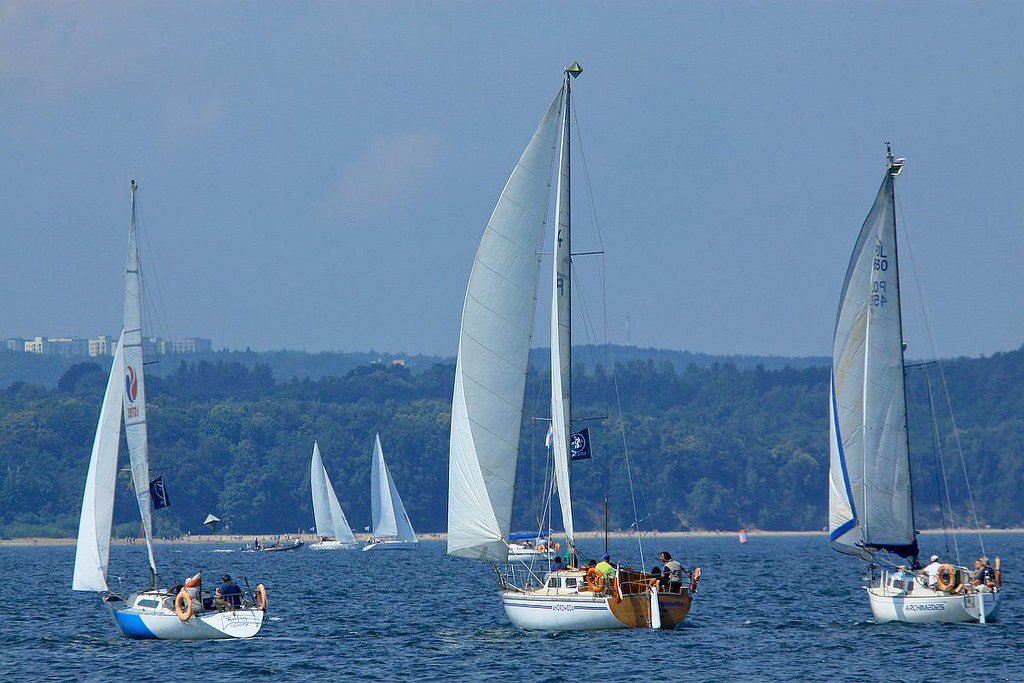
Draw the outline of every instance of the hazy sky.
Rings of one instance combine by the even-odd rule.
[[[150,288],[158,281],[166,322],[158,334],[212,337],[216,347],[381,350],[455,354],[462,303],[473,255],[501,188],[557,88],[565,62],[579,59],[586,71],[573,85],[587,167],[606,252],[608,324],[612,341],[636,344],[707,352],[794,355],[829,354],[837,300],[851,249],[883,176],[885,139],[907,160],[899,198],[911,237],[901,247],[910,355],[928,356],[908,254],[912,249],[928,303],[939,355],[973,355],[1017,348],[1024,340],[1024,58],[1021,45],[1023,2],[715,2],[382,2],[6,2],[0,5],[0,282],[0,336],[109,333],[119,329],[131,177],[139,180]],[[597,249],[592,226],[580,217],[575,248]],[[600,318],[600,291],[582,287],[590,311]],[[580,181],[575,207],[588,211]]]

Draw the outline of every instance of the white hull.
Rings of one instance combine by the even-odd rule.
[[[358,544],[344,543],[334,540],[329,540],[310,544],[308,548],[312,550],[353,550],[358,548]]]
[[[415,541],[385,540],[387,541],[376,541],[368,543],[363,549],[363,551],[378,550],[407,550],[417,548],[419,544]]]
[[[530,630],[560,631],[577,630],[593,630],[627,628],[624,624],[615,617],[608,604],[609,597],[600,596],[533,594],[526,592],[504,591],[501,595],[504,608],[509,619],[515,627]]]
[[[180,620],[173,608],[169,609],[163,606],[152,608],[127,607],[128,602],[108,598],[104,600],[111,610],[118,627],[125,636],[136,639],[195,640],[250,638],[259,633],[266,612],[256,608],[246,608],[227,611],[212,611],[196,614],[186,621]],[[135,603],[134,596],[128,601]],[[163,598],[170,600],[165,594]]]
[[[553,559],[555,555],[553,550],[547,550],[541,551],[534,548],[524,548],[510,545],[508,555],[509,560],[516,560],[529,561],[535,559]]]
[[[930,590],[928,595],[907,595],[903,596],[879,595],[877,589],[868,589],[868,594],[872,611],[876,621],[880,623],[895,621],[914,623],[943,622],[975,622],[980,621],[982,605],[986,621],[995,619],[998,614],[1000,594],[988,592],[959,595],[938,594]]]

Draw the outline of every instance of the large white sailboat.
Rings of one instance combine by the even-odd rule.
[[[375,438],[371,476],[371,513],[372,517],[371,536],[363,550],[392,550],[418,548],[418,540],[393,479],[384,460],[379,434],[375,434]]]
[[[316,531],[320,540],[310,545],[310,549],[323,550],[353,549],[358,547],[358,543],[344,514],[323,463],[317,442],[313,448],[311,466],[311,490]]]
[[[895,158],[890,149],[881,187],[860,232],[843,285],[835,329],[829,404],[830,446],[829,526],[831,546],[839,552],[858,556],[869,563],[868,598],[876,621],[937,622],[987,621],[997,614],[1000,596],[1001,571],[978,583],[966,567],[943,563],[934,582],[921,573],[910,468],[903,333],[897,245],[895,186],[905,160]]]
[[[509,620],[518,627],[553,631],[637,627],[672,628],[683,620],[691,607],[693,584],[665,593],[656,579],[640,571],[618,568],[613,578],[577,565],[570,479],[570,441],[572,434],[571,369],[571,290],[572,286],[570,126],[571,81],[583,71],[577,62],[565,69],[563,83],[503,189],[483,235],[472,268],[463,309],[453,397],[449,463],[448,554],[503,564],[510,558],[509,538],[526,380],[540,273],[540,258],[550,205],[551,176],[557,149],[558,160],[550,332],[551,354],[551,424],[555,481],[571,566],[538,574],[513,563],[500,575],[500,595]]]
[[[253,637],[262,625],[266,608],[266,591],[261,583],[252,595],[246,591],[225,601],[204,600],[198,574],[187,586],[160,589],[152,537],[152,505],[149,474],[146,407],[141,320],[141,284],[136,213],[136,184],[132,180],[130,233],[124,287],[125,291],[123,329],[117,344],[97,426],[83,497],[73,579],[73,590],[101,592],[104,604],[110,609],[121,632],[130,638],[203,640]],[[141,517],[150,573],[150,587],[125,595],[109,589],[107,579],[118,456],[122,418],[125,426],[133,485]]]

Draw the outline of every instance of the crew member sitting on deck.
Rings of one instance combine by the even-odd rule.
[[[234,583],[229,574],[223,575],[223,584],[215,590],[215,604],[218,609],[237,609],[241,604],[241,589]]]
[[[604,554],[601,561],[596,565],[596,569],[600,571],[604,575],[606,579],[610,579],[614,578],[616,571],[615,567],[610,562],[610,554]]]
[[[971,583],[976,587],[987,586],[991,588],[995,586],[995,576],[994,571],[991,567],[987,557],[982,557],[975,561],[975,572]]]
[[[672,592],[682,592],[682,565],[677,561],[672,559],[671,554],[667,551],[660,552],[660,558],[664,566],[664,570],[668,575],[668,590]]]
[[[930,559],[930,563],[918,572],[919,575],[926,578],[927,587],[935,589],[937,583],[939,570],[941,566],[938,555],[932,555]]]
[[[561,571],[564,567],[563,561],[561,556],[556,555],[552,561],[551,570],[552,572],[556,572]]]

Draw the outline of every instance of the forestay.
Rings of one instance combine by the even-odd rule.
[[[835,330],[829,412],[830,426],[830,494],[829,517],[830,539],[835,549],[851,554],[866,555],[866,549],[885,549],[906,556],[917,555],[910,481],[894,201],[894,171],[890,170],[884,179],[873,206],[861,230],[844,283]]]
[[[449,471],[448,530],[448,554],[495,561],[507,560],[506,538],[510,528],[529,349],[532,339],[540,260],[550,194],[550,181],[562,96],[561,90],[552,102],[501,193],[483,235],[472,268],[463,309],[453,397]]]
[[[99,592],[109,590],[106,580],[108,564],[122,416],[123,376],[123,349],[120,339],[117,344],[96,430],[84,492],[76,550],[73,581],[73,590]]]

